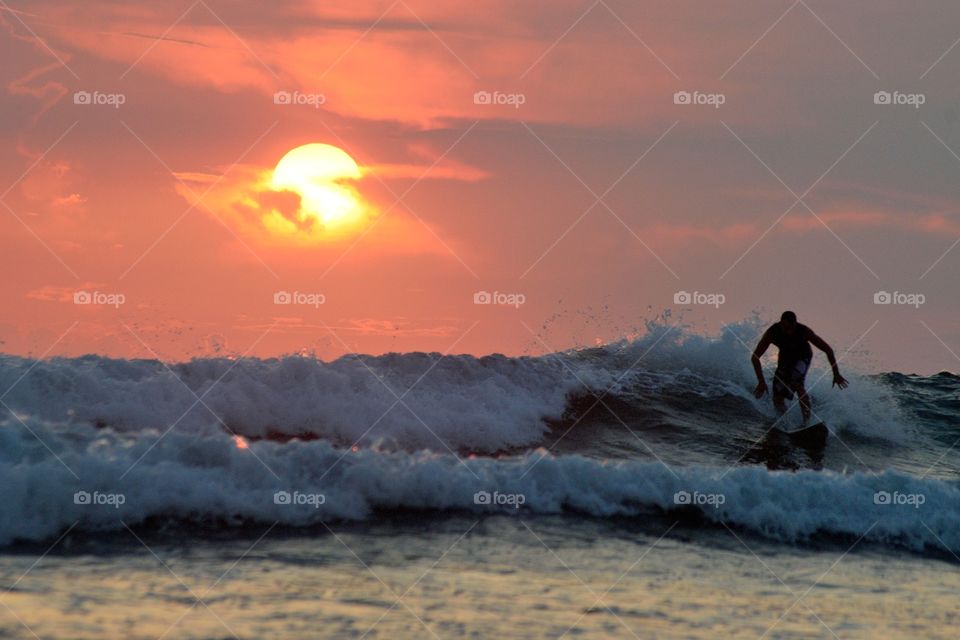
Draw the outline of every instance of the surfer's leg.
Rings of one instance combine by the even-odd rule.
[[[791,388],[796,392],[805,424],[809,420],[811,413],[811,409],[808,396],[805,390],[804,384],[806,375],[810,364],[809,360],[797,362],[792,373]]]
[[[778,412],[782,414],[786,411],[786,407],[785,403],[784,396],[775,390],[772,395],[772,399],[774,407]]]
[[[789,387],[785,382],[785,377],[779,368],[774,375],[772,387],[772,399],[774,406],[779,413],[783,414],[786,410],[785,400],[792,399],[793,395]]]
[[[795,383],[794,390],[797,394],[799,403],[805,424],[809,420],[811,413],[809,398],[802,383]]]

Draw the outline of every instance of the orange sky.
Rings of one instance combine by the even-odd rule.
[[[960,174],[960,46],[960,8],[949,2],[875,2],[868,20],[860,8],[823,2],[516,2],[183,2],[153,6],[97,1],[16,3],[0,10],[2,146],[0,157],[1,351],[19,354],[100,354],[175,359],[212,355],[408,351],[538,353],[633,335],[665,310],[707,332],[758,313],[766,320],[791,306],[841,353],[852,345],[863,369],[958,370],[960,332],[953,284],[960,273],[958,182]],[[364,207],[364,223],[346,233],[308,239],[276,236],[262,222],[270,213],[295,219],[299,200],[262,185],[287,151],[309,142],[336,145],[354,157],[364,176],[347,182]],[[923,307],[873,305],[874,292],[922,292]],[[722,307],[674,305],[679,291],[723,293]],[[923,104],[875,104],[877,92],[923,96]],[[676,104],[675,92],[723,96],[722,104]],[[324,304],[274,304],[277,292],[297,292]],[[474,304],[479,291],[499,292],[508,304]],[[304,104],[276,104],[277,91],[300,97]],[[75,304],[78,291],[102,294],[90,304]],[[76,92],[88,92],[98,104],[76,104]]]

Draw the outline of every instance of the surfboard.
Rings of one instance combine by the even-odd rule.
[[[790,431],[778,430],[788,436],[793,443],[808,447],[820,447],[825,446],[829,431],[825,423],[822,422],[796,430]]]

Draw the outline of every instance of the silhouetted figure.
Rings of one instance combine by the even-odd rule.
[[[812,359],[811,343],[826,354],[833,371],[833,385],[843,389],[848,386],[848,382],[840,373],[834,352],[831,347],[808,327],[797,322],[796,314],[791,311],[784,311],[779,322],[774,324],[766,330],[753,352],[752,362],[758,381],[754,394],[757,398],[762,398],[768,390],[763,374],[760,359],[770,345],[775,344],[779,350],[777,369],[774,374],[772,400],[776,409],[782,413],[786,410],[785,400],[792,400],[795,391],[797,394],[805,425],[811,413],[808,397],[804,385],[805,377]]]

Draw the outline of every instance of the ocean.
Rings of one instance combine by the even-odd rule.
[[[563,353],[523,357],[404,353],[346,356],[327,362],[311,357],[207,358],[178,363],[93,356],[41,359],[0,355],[0,527],[0,636],[15,638],[474,638],[955,637],[960,583],[960,490],[957,483],[960,433],[960,378],[948,372],[928,376],[859,370],[838,351],[849,389],[833,389],[826,360],[818,353],[807,379],[815,416],[831,428],[826,446],[801,446],[770,427],[797,424],[797,406],[780,418],[767,399],[755,400],[749,356],[760,327],[744,321],[710,337],[668,323],[651,323],[642,337]]]

